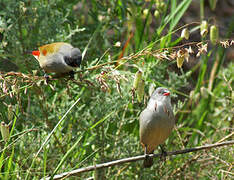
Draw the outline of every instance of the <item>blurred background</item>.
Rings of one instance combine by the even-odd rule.
[[[176,126],[166,143],[166,150],[170,151],[227,141],[233,139],[233,104],[234,98],[233,87],[234,67],[233,63],[234,55],[233,43],[234,17],[234,2],[230,0],[202,0],[198,1],[186,0],[125,0],[105,0],[101,1],[89,0],[23,0],[0,0],[0,121],[9,124],[9,138],[0,140],[0,179],[38,179],[53,174],[57,174],[88,166],[119,159],[144,154],[139,141],[139,114],[145,108],[151,92],[156,87],[163,86],[169,88],[171,92],[173,108],[176,119]],[[131,163],[81,174],[69,179],[83,179],[92,177],[97,179],[233,179],[233,145],[209,150],[168,157],[165,162],[155,158],[153,167],[149,169],[142,169],[142,161]],[[29,52],[43,45],[55,42],[68,42],[82,51],[84,56],[81,68],[77,70],[74,81],[66,77],[52,80],[47,85],[43,77],[43,73],[36,60]],[[133,86],[135,74],[139,69],[143,72],[142,80],[144,80],[143,93],[139,93]],[[208,25],[206,29],[207,35],[201,34],[200,25],[202,21],[206,21]],[[187,27],[190,35],[188,39],[181,36],[181,31]],[[190,47],[192,52],[185,54],[188,60],[178,52],[183,52]],[[218,34],[211,34],[210,26],[215,26],[218,30]],[[45,145],[43,144],[56,125],[62,119],[61,123],[57,126]],[[38,156],[37,151],[42,148]]]

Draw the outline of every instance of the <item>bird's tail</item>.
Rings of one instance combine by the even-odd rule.
[[[153,164],[153,157],[147,156],[146,156],[143,163],[144,168],[150,168]]]

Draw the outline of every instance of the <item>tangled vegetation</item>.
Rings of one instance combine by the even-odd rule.
[[[87,0],[72,1],[58,0],[1,0],[0,8],[0,115],[2,139],[0,143],[0,179],[37,179],[74,170],[79,168],[143,154],[143,150],[139,142],[139,114],[145,107],[151,92],[155,87],[164,86],[171,90],[173,109],[176,119],[176,126],[166,143],[166,150],[171,151],[204,145],[218,143],[233,139],[233,103],[234,99],[233,86],[234,69],[233,58],[233,42],[234,20],[225,8],[234,6],[231,1],[214,1],[170,0],[166,1],[162,0],[105,0],[101,1]],[[233,171],[234,151],[233,145],[169,157],[164,161],[156,158],[153,167],[149,169],[142,169],[142,161],[133,162],[80,174],[69,179],[83,179],[92,177],[98,179],[233,179]],[[47,83],[37,61],[28,53],[42,45],[53,42],[69,42],[75,47],[79,47],[83,53],[83,60],[81,68],[77,70],[74,80],[68,77],[58,78],[54,77]],[[138,71],[142,73],[140,86],[133,86],[135,76]],[[221,17],[216,11],[224,12]]]

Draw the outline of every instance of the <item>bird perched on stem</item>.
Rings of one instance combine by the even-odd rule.
[[[51,73],[52,72],[59,76],[66,74],[70,74],[73,78],[74,76],[74,72],[73,70],[81,65],[82,57],[80,50],[67,43],[61,42],[56,42],[58,43],[54,43],[41,46],[38,51],[32,51],[32,55],[37,59],[40,65],[40,67],[44,70],[45,74],[44,76],[48,79],[48,77],[47,73]]]
[[[140,117],[140,141],[145,151],[145,156],[144,164],[143,162],[144,167],[151,167],[153,164],[153,157],[148,156],[149,154],[153,154],[154,151],[157,146],[163,144],[165,141],[169,136],[172,130],[175,123],[175,120],[171,104],[170,94],[169,90],[165,88],[160,87],[155,90],[151,96],[146,108],[141,112]],[[162,148],[162,153],[167,153],[163,150]]]

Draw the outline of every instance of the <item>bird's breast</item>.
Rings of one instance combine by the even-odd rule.
[[[48,72],[62,73],[66,73],[72,70],[73,70],[73,68],[69,66],[65,63],[62,55],[58,54],[53,54],[55,55],[41,56],[40,55],[39,62],[40,66],[47,72],[50,73]]]
[[[148,146],[149,153],[150,152],[154,149],[160,144],[164,143],[164,142],[169,136],[173,128],[174,124],[174,119],[173,117],[169,118],[167,114],[164,113],[164,111],[163,106],[159,105],[158,105],[156,111],[152,109],[145,109],[142,113],[140,117],[140,135],[141,143]]]

